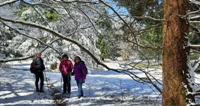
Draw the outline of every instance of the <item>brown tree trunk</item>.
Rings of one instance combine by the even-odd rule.
[[[188,0],[165,0],[164,3],[164,10],[165,10],[164,14],[164,18],[165,20],[163,34],[164,32],[163,49],[163,98],[162,103],[163,101],[163,106],[186,106],[187,102],[186,98],[190,97],[191,100],[194,101],[194,97],[191,95],[186,95],[186,89],[183,84],[186,84],[190,91],[192,90],[188,83],[187,78],[189,77],[185,74],[188,74],[189,70],[187,63],[187,56],[189,52],[189,51],[186,47],[188,42],[186,38],[189,30],[189,26],[188,21],[185,16],[183,17],[186,13],[189,4]]]

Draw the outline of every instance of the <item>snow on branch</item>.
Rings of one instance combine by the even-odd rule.
[[[46,22],[48,26],[51,27],[47,20],[46,20],[40,12],[36,9],[34,5],[30,3],[23,0],[22,0],[25,4],[30,5],[40,16],[45,22],[45,24]]]
[[[63,3],[59,2],[60,4],[65,10],[68,14],[69,16],[77,26],[79,25],[75,18],[71,15],[70,10],[69,10],[65,7]],[[58,11],[57,13],[59,14]]]
[[[196,10],[198,11],[192,11],[187,13],[187,15],[199,14],[200,10]]]
[[[50,8],[55,11],[55,12],[61,16],[61,14],[53,7],[52,6],[52,5],[41,3],[43,2],[31,3],[33,2],[28,2],[25,0],[23,0],[21,1],[28,5],[32,7],[39,15],[45,22],[45,24],[46,22],[50,29],[51,27],[49,23],[45,18],[46,17],[42,17],[44,16],[36,9],[36,6],[40,6],[43,7],[41,6],[45,7]],[[60,3],[61,6],[65,9],[71,18],[72,19],[74,20],[74,23],[76,23],[76,29],[75,27],[76,31],[78,27],[78,24],[73,17],[72,15],[71,17],[71,13],[70,15],[69,12],[65,6],[63,6],[63,3],[56,1],[56,2]],[[60,20],[64,22],[62,23],[66,23],[62,20]],[[65,17],[64,20],[66,21]]]
[[[0,7],[2,7],[2,6],[11,4],[17,2],[19,0],[8,0],[10,1],[6,1],[2,3],[0,3]]]
[[[194,49],[199,49],[200,47],[200,45],[190,45],[189,48]]]
[[[36,55],[32,55],[30,56],[18,58],[5,59],[0,60],[0,63],[10,62],[13,61],[17,61],[26,60],[34,57]]]
[[[189,18],[191,19],[189,20],[196,20],[200,19],[200,15],[197,15]],[[200,12],[200,11],[199,10],[199,12]],[[193,21],[191,21],[191,22],[192,22]]]
[[[44,4],[40,1],[38,2],[36,2],[32,3],[34,2],[27,2],[27,0],[20,0],[23,2],[29,5],[43,5],[48,6]]]
[[[36,38],[29,36],[14,28],[7,24],[2,21],[1,20],[2,23],[10,28],[20,34],[26,37],[33,39],[46,46],[52,49],[58,53],[58,54],[62,54],[60,52],[51,46]]]
[[[81,8],[77,7],[76,8],[84,14],[87,18],[97,33],[101,35],[101,34],[97,29],[90,18]]]
[[[193,72],[197,70],[200,64],[200,61],[198,61],[193,67],[192,66],[190,70]]]
[[[81,1],[77,0],[69,1],[61,0],[62,2],[67,3],[82,3],[86,4],[84,3],[93,4],[99,4],[99,2],[95,2],[85,1]],[[56,1],[61,1],[59,0],[53,0]]]
[[[103,63],[86,48],[81,44],[74,40],[67,37],[66,37],[60,33],[56,32],[56,31],[51,29],[44,26],[33,23],[32,23],[21,21],[14,20],[6,18],[0,17],[0,21],[1,20],[9,22],[23,25],[32,27],[41,29],[51,33],[55,36],[59,37],[60,38],[68,41],[76,45],[86,52],[87,54],[91,56],[96,63],[103,66],[104,67],[109,70],[114,70],[112,71],[120,72],[116,69],[113,69],[108,67],[108,66]],[[76,32],[76,31],[73,32],[66,35],[67,36],[77,33]]]
[[[25,57],[18,58],[4,59],[0,59],[0,63],[3,63],[13,61],[17,61],[26,60],[34,57],[35,55],[34,53],[33,55]],[[58,40],[61,40],[57,38],[58,39],[56,39],[52,41],[48,44],[46,45],[51,45],[52,44]],[[41,52],[41,53],[45,51],[49,46],[47,46],[39,52]]]
[[[196,0],[191,0],[189,1],[197,5],[200,5],[200,1]]]
[[[198,24],[200,23],[200,21],[189,21],[189,23]]]

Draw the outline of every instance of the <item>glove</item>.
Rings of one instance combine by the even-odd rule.
[[[83,80],[83,83],[85,83],[85,80]]]

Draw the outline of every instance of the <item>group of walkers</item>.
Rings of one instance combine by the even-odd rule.
[[[76,56],[74,60],[74,66],[73,64],[69,59],[68,55],[66,54],[65,53],[62,57],[62,59],[59,66],[59,69],[62,75],[63,83],[63,90],[62,94],[67,94],[69,98],[70,97],[71,91],[71,76],[75,76],[75,78],[78,88],[78,98],[79,98],[83,97],[83,93],[82,84],[86,82],[85,81],[87,73],[87,68],[85,64],[81,59],[79,56]],[[30,71],[35,74],[35,82],[36,92],[44,92],[43,85],[44,87],[44,76],[43,71],[45,70],[45,66],[42,58],[41,57],[41,53],[37,52],[39,53],[36,53],[36,56],[31,64]],[[40,79],[40,87],[38,87],[38,83]]]

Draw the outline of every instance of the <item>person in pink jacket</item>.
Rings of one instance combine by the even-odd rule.
[[[73,65],[71,61],[69,60],[68,59],[68,55],[65,54],[62,56],[62,60],[59,66],[59,69],[61,73],[63,78],[63,83],[64,81],[63,86],[63,94],[67,93],[66,92],[66,87],[67,89],[68,97],[70,97],[71,89],[71,72],[73,68]]]
[[[78,89],[78,98],[83,97],[83,92],[82,85],[85,81],[87,73],[87,68],[84,62],[84,60],[83,62],[79,56],[76,56],[74,62],[75,60],[74,69],[74,70],[72,74],[75,76],[75,79],[77,83]]]

